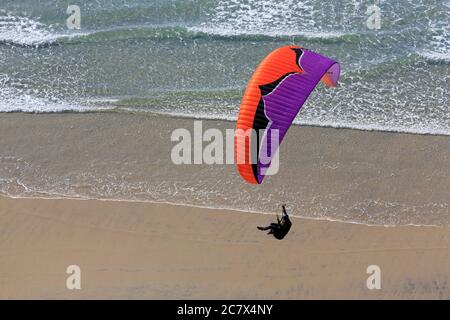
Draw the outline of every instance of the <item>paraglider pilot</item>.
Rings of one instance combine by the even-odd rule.
[[[282,209],[283,211],[281,220],[277,214],[277,223],[272,223],[268,226],[267,227],[263,227],[257,226],[258,230],[260,230],[264,231],[271,230],[266,234],[272,234],[276,239],[280,240],[282,239],[286,236],[290,229],[292,224],[286,211],[285,206],[286,205],[282,205]]]

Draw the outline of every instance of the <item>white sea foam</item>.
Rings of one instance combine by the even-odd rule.
[[[9,43],[26,46],[36,46],[53,43],[61,38],[69,38],[79,36],[85,33],[77,32],[66,33],[57,31],[54,25],[45,25],[35,18],[34,19],[24,16],[18,16],[4,11],[0,11],[0,42],[4,42]]]
[[[427,59],[435,61],[445,61],[450,62],[450,52],[443,52],[427,50],[423,50],[423,51],[418,52],[419,55]]]
[[[190,28],[188,30],[223,36],[250,35],[281,36],[303,36],[309,38],[333,38],[342,36],[343,33],[335,31],[327,31],[319,30],[314,24],[313,16],[315,12],[311,2],[307,1],[301,1],[289,0],[278,2],[270,0],[251,0],[244,2],[233,0],[221,0],[213,11],[207,14],[208,19],[199,25]]]
[[[419,54],[424,57],[431,60],[442,61],[450,61],[450,24],[447,19],[447,21],[441,21],[438,23],[433,23],[429,29],[431,36],[431,40],[426,49],[419,51]],[[450,4],[446,6],[450,11]]]
[[[201,25],[202,26],[187,27],[188,31],[203,33],[207,34],[227,37],[228,36],[235,36],[250,35],[257,36],[280,37],[303,37],[307,39],[329,39],[340,38],[349,34],[341,32],[333,31],[313,31],[291,30],[250,30],[230,28],[215,27],[211,26]]]
[[[0,112],[26,112],[39,113],[60,112],[69,111],[84,112],[94,110],[95,108],[91,106],[62,101],[56,98],[46,97],[40,97],[38,93],[31,90],[25,90],[12,87],[5,84],[8,80],[4,76],[0,75]]]
[[[362,123],[341,119],[326,120],[320,119],[296,119],[292,124],[303,126],[301,125],[324,127],[328,127],[342,129],[352,129],[368,131],[382,131],[402,133],[417,134],[442,135],[450,136],[450,128],[445,128],[439,124],[435,125],[429,124],[410,126],[391,123]],[[139,112],[148,112],[182,118],[190,118],[202,120],[214,120],[237,121],[237,115],[230,110],[229,112],[204,112],[165,110],[167,111],[156,110],[158,111],[152,110],[139,109]],[[119,109],[131,112],[136,112],[135,108],[125,107]]]

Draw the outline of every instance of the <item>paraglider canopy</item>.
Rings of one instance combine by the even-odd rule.
[[[242,100],[238,117],[235,136],[235,157],[240,175],[248,182],[252,184],[261,184],[274,156],[287,131],[306,100],[317,84],[321,81],[327,86],[332,87],[336,86],[340,73],[340,66],[336,61],[299,46],[286,46],[277,49],[270,53],[258,66],[250,80]]]

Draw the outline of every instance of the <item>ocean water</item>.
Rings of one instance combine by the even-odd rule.
[[[406,0],[376,1],[381,11],[380,29],[370,29],[367,25],[368,16],[367,9],[374,1],[262,0],[175,0],[169,1],[77,0],[81,13],[81,29],[69,30],[66,24],[67,1],[51,0],[2,0],[0,7],[0,112],[50,112],[103,110],[147,112],[196,118],[236,120],[240,99],[250,76],[260,60],[273,49],[288,44],[298,44],[338,60],[342,67],[342,77],[338,88],[332,91],[319,86],[296,119],[296,124],[444,135],[450,135],[450,29],[449,22],[450,2],[437,0]]]

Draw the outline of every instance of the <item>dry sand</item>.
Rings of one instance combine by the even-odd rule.
[[[450,298],[449,278],[450,262],[450,227],[392,227],[368,226],[335,222],[294,219],[293,229],[284,241],[278,241],[256,230],[256,225],[268,223],[274,216],[162,204],[84,200],[44,200],[0,198],[0,298],[52,298],[124,298],[139,299],[143,298],[166,299],[186,298],[227,299],[256,299],[377,298]],[[366,268],[373,264],[381,266],[382,290],[368,290],[366,286]],[[82,290],[66,290],[66,268],[73,264],[80,265]]]

